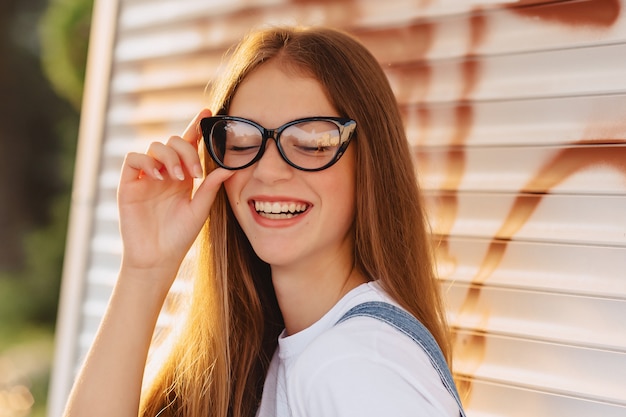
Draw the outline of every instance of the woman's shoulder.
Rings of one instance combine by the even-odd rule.
[[[385,304],[396,310],[402,310],[398,303],[385,292],[377,282],[370,282],[360,286],[341,300],[331,311],[326,318],[327,322],[326,329],[313,340],[302,354],[317,356],[321,355],[329,359],[339,359],[348,356],[357,357],[361,356],[368,359],[400,361],[404,354],[400,358],[396,355],[410,353],[411,361],[418,359],[424,359],[429,363],[428,357],[416,343],[404,333],[383,321],[377,319],[373,317],[361,316],[352,317],[348,320],[343,320],[346,314],[353,308],[371,303],[380,304]]]
[[[373,409],[384,406],[389,407],[390,402],[397,402],[402,409],[428,409],[433,408],[433,413],[428,415],[455,415],[440,412],[444,410],[455,411],[456,404],[443,385],[437,372],[433,367],[428,356],[417,343],[408,336],[386,323],[371,317],[358,316],[337,324],[316,338],[298,358],[290,373],[290,384],[294,389],[293,393],[314,401],[324,401],[330,398],[335,398],[339,401],[345,401],[349,398],[359,399],[362,408]]]
[[[339,361],[348,359],[372,361],[405,367],[426,365],[431,368],[430,360],[427,355],[419,345],[407,335],[385,322],[372,317],[362,316],[357,316],[341,322],[331,327],[314,339],[301,354],[300,360],[325,359],[325,362]]]

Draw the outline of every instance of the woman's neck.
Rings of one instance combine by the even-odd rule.
[[[347,293],[361,284],[367,281],[361,272],[354,266],[353,262],[339,259],[324,263],[312,262],[296,267],[278,267],[272,266],[272,280],[280,308],[284,319],[287,335],[292,335],[310,326],[321,318],[325,314]]]

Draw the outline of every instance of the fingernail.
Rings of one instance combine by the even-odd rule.
[[[203,176],[203,170],[200,164],[196,164],[193,168],[194,177],[197,178],[202,178]]]
[[[181,180],[181,181],[185,179],[185,177],[182,169],[180,166],[176,166],[174,169],[174,174],[177,179]]]
[[[164,180],[164,179],[160,171],[156,168],[154,168],[153,173],[155,178],[157,178],[159,180]]]

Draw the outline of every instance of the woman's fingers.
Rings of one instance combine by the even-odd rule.
[[[197,150],[197,148],[191,145],[181,137],[176,136],[172,136],[167,142],[166,146],[175,152],[178,159],[174,161],[172,166],[165,164],[168,170],[174,173],[177,179],[184,180],[184,174],[183,167],[193,177],[198,178],[202,178],[203,174],[203,170]]]
[[[127,155],[126,165],[132,169],[126,173],[129,177],[126,179],[135,179],[147,175],[156,179],[164,179],[160,169],[165,168],[173,179],[184,179],[185,175],[183,168],[194,177],[201,178],[203,173],[197,149],[202,135],[200,128],[200,119],[213,115],[209,109],[203,109],[194,117],[185,130],[182,136],[171,136],[166,144],[159,142],[152,142],[145,154],[152,158],[153,161],[140,156],[144,154],[132,152]]]
[[[222,183],[231,177],[235,171],[231,171],[221,168],[217,168],[209,173],[196,191],[191,202],[194,212],[201,218],[206,219],[208,215],[217,193]]]
[[[126,182],[133,181],[139,178],[146,176],[159,180],[163,180],[163,177],[160,171],[162,164],[157,161],[153,158],[143,153],[130,152],[126,156],[121,174],[121,182]]]
[[[165,172],[174,180],[184,180],[188,174],[196,178],[200,178],[204,175],[197,148],[202,135],[200,130],[199,123],[202,118],[211,116],[211,110],[205,109],[197,114],[187,127],[182,137],[178,136],[170,137],[167,143],[153,142],[149,147],[145,154],[131,153],[127,156],[126,164],[130,169],[122,173],[122,180],[133,180],[147,175],[158,180],[163,180]]]
[[[189,124],[183,133],[182,138],[187,142],[193,145],[197,149],[198,144],[202,136],[202,133],[200,127],[200,122],[203,118],[212,116],[212,112],[208,109],[204,109],[199,112]]]
[[[151,143],[145,154],[146,158],[139,157],[135,153],[130,161],[132,167],[136,169],[140,169],[146,174],[156,179],[162,180],[164,175],[168,175],[173,180],[183,181],[189,175],[198,178],[202,177],[202,169],[196,149],[180,137],[173,136],[166,143],[156,142]],[[142,176],[140,172],[135,178]]]

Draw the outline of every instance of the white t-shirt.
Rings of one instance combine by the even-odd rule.
[[[351,308],[366,301],[382,301],[397,305],[380,287],[376,282],[368,282],[352,290],[318,321],[308,328],[290,336],[281,335],[266,378],[261,405],[256,417],[379,417],[383,416],[406,417],[427,417],[450,416],[458,417],[459,411],[455,400],[445,387],[425,352],[409,337],[391,326],[379,320],[367,317],[354,317],[335,326],[336,322]]]

